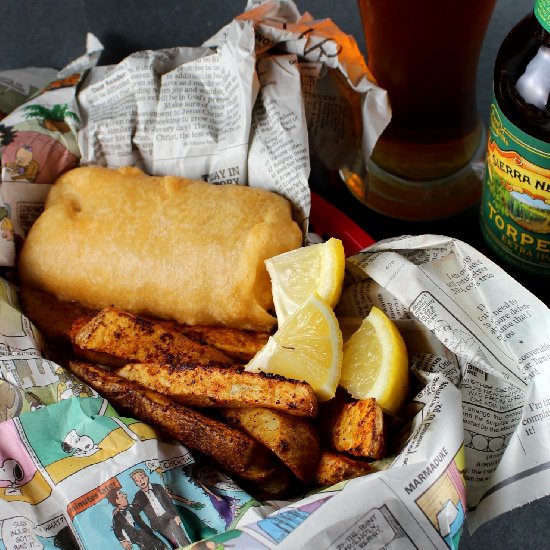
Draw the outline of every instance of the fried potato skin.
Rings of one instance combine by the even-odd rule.
[[[148,363],[132,363],[116,370],[117,374],[151,389],[168,396],[173,400],[188,406],[203,407],[264,407],[284,411],[292,415],[299,416],[315,417],[318,410],[318,402],[312,389],[307,383],[285,379],[276,375],[246,372],[241,368],[230,369],[209,364],[175,365]]]
[[[375,399],[366,399],[346,403],[336,400],[322,411],[321,429],[324,436],[331,447],[338,451],[347,452],[355,456],[367,458],[383,458],[385,451],[384,418],[382,410]]]
[[[304,483],[310,482],[315,472],[319,458],[320,450],[319,438],[317,430],[308,420],[291,416],[278,411],[262,408],[224,409],[221,414],[231,425],[243,430],[268,448]]]
[[[69,343],[83,326],[89,322],[100,311],[91,309],[74,302],[64,302],[45,292],[26,286],[21,286],[18,294],[23,313],[29,318],[46,338],[53,343]],[[269,337],[269,333],[226,327],[202,325],[195,326],[179,324],[175,321],[159,320],[146,317],[151,320],[179,333],[203,345],[209,346],[218,350],[237,362],[246,363],[264,346]]]
[[[272,476],[277,466],[276,460],[267,449],[248,435],[225,424],[191,409],[178,405],[159,393],[145,389],[138,385],[100,367],[87,363],[72,361],[69,366],[71,372],[88,384],[104,397],[120,412],[157,427],[192,450],[197,451],[208,457],[230,474],[256,483]]]
[[[298,495],[303,488],[296,478],[287,467],[282,466],[274,471],[269,477],[262,479],[260,483],[247,481],[245,479],[241,484],[244,490],[253,495],[257,500],[284,499],[291,498],[292,495]]]
[[[354,478],[363,476],[371,473],[377,470],[371,464],[363,460],[357,459],[342,453],[336,452],[326,449],[322,449],[318,463],[314,475],[314,481],[317,486],[330,486]]]
[[[23,286],[19,290],[18,295],[23,313],[29,318],[46,338],[54,343],[69,343],[70,340],[71,328],[78,319],[80,323],[89,322],[97,312],[73,302],[62,302],[47,293]]]
[[[109,307],[102,310],[84,326],[76,326],[71,335],[74,350],[77,357],[92,362],[114,367],[121,366],[129,362],[166,362],[174,364],[192,362],[215,362],[219,364],[230,364],[235,362],[220,351],[200,343],[185,336],[175,329],[160,321],[143,318],[113,307]]]

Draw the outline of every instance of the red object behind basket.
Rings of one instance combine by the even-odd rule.
[[[311,196],[310,231],[315,233],[326,239],[333,237],[340,239],[343,244],[346,257],[351,256],[375,242],[373,238],[354,222],[338,209],[316,193],[312,192]]]

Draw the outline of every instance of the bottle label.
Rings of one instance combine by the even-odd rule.
[[[507,119],[500,109],[495,99],[492,100],[487,155],[487,167],[482,199],[481,219],[483,232],[490,246],[504,258],[518,267],[539,273],[546,268],[550,275],[550,145],[525,133]]]
[[[550,0],[537,0],[534,7],[534,11],[535,15],[540,23],[545,29],[546,31],[550,32]]]

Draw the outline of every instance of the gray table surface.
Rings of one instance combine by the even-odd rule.
[[[0,19],[2,26],[0,37],[0,70],[30,66],[46,66],[60,68],[84,51],[86,31],[95,34],[106,47],[100,64],[114,63],[135,50],[177,46],[196,46],[209,37],[233,17],[242,11],[245,2],[213,0],[116,0],[39,0],[3,0],[0,4]],[[550,549],[550,496],[503,515],[481,527],[472,535],[464,533],[460,549],[513,550],[520,548]],[[492,76],[494,60],[500,43],[514,24],[532,9],[533,0],[498,0],[488,31],[480,58],[478,74],[478,104],[482,117],[487,121],[492,92]],[[344,32],[354,35],[363,53],[365,46],[355,0],[296,0],[300,11],[308,11],[317,18],[331,18]]]

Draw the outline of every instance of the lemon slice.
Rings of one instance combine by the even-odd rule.
[[[356,399],[375,398],[384,411],[392,415],[396,414],[403,404],[407,394],[409,373],[408,366],[408,356],[404,341],[396,326],[380,309],[373,307],[369,314],[363,321],[360,327],[349,339],[344,346],[344,355],[340,385],[344,388]]]
[[[293,314],[315,291],[331,308],[335,307],[340,297],[344,275],[345,263],[345,252],[341,241],[332,237],[326,242],[300,248],[276,256],[265,261],[266,267],[271,279],[274,305],[279,325],[283,324],[289,315]]]
[[[304,304],[291,315],[287,319],[269,339],[267,343],[246,366],[245,370],[253,372],[265,372],[281,375],[287,378],[304,381],[310,384],[321,402],[334,397],[340,377],[343,356],[342,347],[342,337],[335,314],[332,309],[324,300],[314,293]]]

